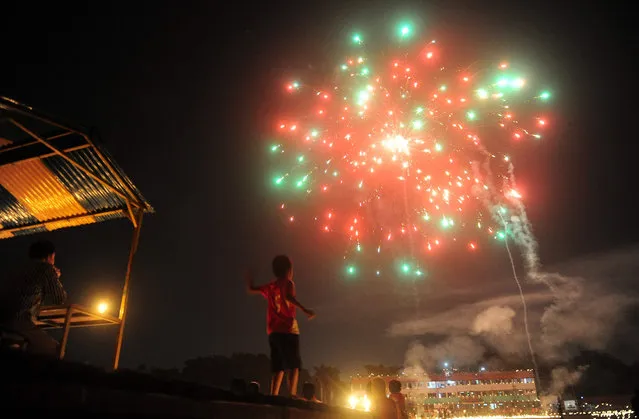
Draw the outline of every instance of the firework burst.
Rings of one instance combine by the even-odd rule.
[[[361,33],[351,37],[352,53],[337,64],[330,83],[316,85],[299,80],[290,81],[283,87],[290,107],[289,116],[276,122],[276,140],[270,146],[272,165],[272,185],[282,199],[278,205],[287,224],[311,223],[323,234],[332,234],[342,238],[345,247],[346,273],[353,276],[366,270],[378,276],[390,271],[412,278],[425,277],[428,255],[458,246],[475,253],[488,240],[504,240],[509,233],[499,221],[510,210],[517,211],[523,197],[514,184],[510,151],[526,141],[538,141],[548,123],[544,112],[551,93],[531,86],[529,80],[505,62],[471,64],[462,68],[448,68],[442,64],[441,51],[436,41],[408,42],[413,30],[408,24],[398,28],[399,45],[379,51],[368,51]]]

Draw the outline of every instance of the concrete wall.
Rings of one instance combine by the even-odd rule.
[[[2,397],[5,410],[11,405],[25,413],[30,410],[46,410],[47,414],[61,417],[70,413],[81,414],[87,417],[137,417],[168,418],[217,418],[221,419],[232,418],[299,419],[360,419],[372,417],[367,414],[334,407],[309,405],[303,407],[279,406],[257,403],[193,400],[164,394],[146,394],[107,388],[94,388],[70,384],[47,382],[33,382],[29,383],[18,383],[3,391]]]
[[[370,418],[368,414],[347,409],[289,399],[264,396],[254,399],[245,399],[237,397],[226,391],[186,382],[161,380],[147,375],[134,372],[109,373],[89,366],[52,360],[37,359],[0,352],[0,418],[4,418],[7,412],[20,412],[19,416],[7,415],[7,417],[35,417],[29,413],[45,414],[50,417],[117,418],[187,418],[192,419],[209,418],[326,419],[347,419]]]

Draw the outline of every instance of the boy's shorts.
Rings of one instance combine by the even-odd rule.
[[[269,343],[271,354],[271,366],[272,372],[276,372],[301,368],[301,361],[299,345],[299,334],[275,333],[271,333],[269,336]]]

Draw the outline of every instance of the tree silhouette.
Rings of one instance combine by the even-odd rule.
[[[386,366],[382,364],[377,365],[365,365],[364,368],[366,371],[367,375],[384,376],[397,376],[403,367],[399,366]]]
[[[319,366],[314,367],[314,377],[318,391],[319,399],[328,404],[339,404],[339,400],[344,397],[349,387],[340,381],[340,371],[338,368],[322,364]]]

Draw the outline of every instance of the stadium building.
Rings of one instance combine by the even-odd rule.
[[[401,375],[397,377],[386,376],[382,377],[387,383],[396,378],[402,383],[402,391],[406,396],[412,411],[424,417],[529,416],[543,414],[537,392],[533,370],[500,371],[496,372],[483,371],[475,373],[444,370],[444,374],[425,374],[421,376],[409,376]],[[352,377],[351,382],[351,389],[354,395],[365,394],[368,383],[375,377]]]

